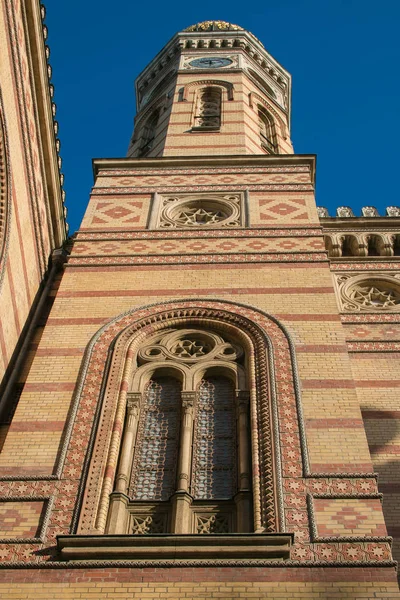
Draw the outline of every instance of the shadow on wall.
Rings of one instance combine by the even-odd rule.
[[[362,405],[361,410],[370,451],[375,471],[378,473],[378,487],[383,496],[383,511],[387,528],[388,534],[394,538],[393,545],[393,556],[395,560],[400,561],[400,437],[400,418],[395,418],[395,414],[370,405]]]

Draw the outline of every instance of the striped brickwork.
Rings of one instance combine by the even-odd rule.
[[[115,598],[141,600],[179,599],[192,600],[214,599],[225,600],[263,600],[298,599],[317,600],[328,598],[335,600],[372,600],[377,598],[398,599],[397,583],[393,574],[388,573],[386,569],[344,568],[339,570],[326,568],[314,569],[255,568],[195,569],[191,568],[181,569],[106,569],[100,570],[87,568],[68,571],[62,570],[18,571],[6,571],[0,574],[0,590],[5,597],[20,600],[38,598],[42,600],[86,600],[92,596],[102,600],[109,600]]]
[[[346,336],[351,358],[352,370],[374,468],[379,474],[379,491],[384,494],[383,508],[388,534],[394,537],[393,550],[395,558],[400,559],[400,473],[399,469],[400,449],[400,380],[399,376],[400,356],[398,341],[400,333],[400,318],[396,315],[385,315],[370,314],[366,315],[343,316]],[[397,265],[388,263],[387,267]]]
[[[80,481],[82,464],[93,421],[109,343],[126,324],[134,322],[136,308],[157,305],[137,313],[150,315],[164,306],[196,306],[200,298],[204,309],[248,314],[250,319],[273,329],[264,313],[272,315],[285,326],[294,344],[301,392],[301,410],[289,400],[295,375],[290,361],[276,366],[282,398],[279,408],[281,432],[285,529],[297,533],[290,557],[296,562],[279,575],[285,578],[286,598],[300,590],[311,597],[322,589],[333,596],[357,598],[358,592],[372,598],[382,584],[374,576],[376,565],[387,565],[384,589],[395,596],[389,546],[365,431],[342,323],[338,314],[335,292],[312,200],[312,183],[308,161],[279,164],[267,158],[257,162],[258,173],[253,174],[254,158],[236,175],[221,168],[196,164],[161,176],[150,161],[148,170],[130,161],[124,174],[123,161],[116,165],[102,165],[81,230],[77,234],[62,281],[54,284],[52,307],[44,327],[39,329],[31,347],[31,361],[21,377],[22,393],[0,457],[0,477],[20,476],[21,482],[3,482],[5,494],[33,494],[48,495],[52,502],[43,545],[54,543],[56,534],[69,532]],[[203,190],[219,188],[222,177],[230,177],[229,185],[234,191],[247,176],[248,228],[196,231],[151,229],[146,228],[160,182],[176,186],[180,193],[195,193],[194,182]],[[214,592],[205,580],[197,581],[200,571],[196,572],[196,588],[173,582],[127,588],[127,593],[153,598],[185,593],[189,599],[218,593],[217,597],[279,597],[273,569],[263,571],[271,580],[259,586],[254,569],[240,587],[226,570],[222,584]],[[101,420],[102,435],[93,446],[97,457],[108,447],[118,448],[123,417],[118,408],[115,422]],[[294,565],[313,560],[317,566],[326,559],[336,566],[336,580],[327,582],[319,566],[312,574],[318,585],[306,580],[309,567],[295,575]],[[108,509],[89,505],[94,494],[89,485],[79,527],[83,531],[97,509],[100,523],[104,522]],[[363,565],[369,574],[364,589],[353,585],[344,565]],[[10,560],[33,560],[26,545],[3,544]],[[109,456],[102,489],[111,489],[118,454],[113,450]],[[105,329],[89,358],[85,380],[80,380],[85,350],[101,327]],[[98,596],[123,589],[114,583],[108,592],[90,580],[84,590],[94,590]],[[44,599],[60,588],[49,586],[37,571]],[[89,466],[88,482],[99,481],[97,460]],[[63,592],[79,599],[81,592],[69,575],[70,587]],[[277,344],[275,359],[285,361],[287,342],[282,339],[282,348]],[[68,428],[77,405],[78,410],[71,436]],[[26,581],[26,597],[33,593],[32,585]],[[32,476],[46,480],[21,481]],[[301,453],[302,434],[306,445]],[[42,547],[39,541],[31,550]]]
[[[48,85],[39,92],[35,86],[42,77],[41,69],[47,68],[43,42],[32,60],[32,46],[33,26],[42,27],[39,4],[19,2],[3,3],[0,12],[0,51],[2,58],[0,66],[0,116],[4,137],[1,141],[4,163],[1,167],[2,175],[0,195],[4,195],[1,210],[2,227],[0,234],[0,384],[14,353],[47,270],[51,251],[62,244],[65,234],[64,222],[58,211],[57,201],[61,202],[61,192],[52,124],[52,119],[48,126],[52,128],[45,133],[46,124],[44,119],[40,124],[38,118],[46,108],[51,111]],[[50,157],[46,135],[51,135],[53,145]],[[46,169],[42,162],[44,154],[48,161]],[[58,178],[58,190],[54,191],[55,177]],[[36,70],[30,74],[30,67],[33,63]],[[49,106],[39,104],[47,100]],[[28,32],[27,18],[31,28]]]
[[[355,341],[370,342],[356,327],[378,323],[341,319],[336,290],[314,201],[314,157],[292,155],[287,117],[274,106],[280,155],[262,155],[257,127],[257,96],[261,89],[238,69],[217,78],[228,78],[231,87],[223,87],[222,125],[218,132],[191,132],[196,84],[206,76],[179,71],[177,82],[163,90],[162,106],[150,158],[95,161],[95,183],[82,225],[71,243],[63,277],[54,278],[20,371],[9,421],[1,429],[0,481],[0,593],[9,598],[54,600],[60,598],[257,598],[399,598],[389,533],[396,533],[397,482],[387,461],[397,453],[398,437],[395,424],[398,415],[396,370],[386,351],[393,352],[396,338],[376,331],[367,350],[381,357],[371,362]],[[177,559],[167,564],[159,556],[149,560],[104,560],[63,562],[57,550],[57,535],[104,535],[124,428],[126,403],[136,352],[148,335],[170,328],[191,326],[222,330],[246,343],[249,377],[254,522],[256,531],[292,533],[290,560]],[[156,213],[162,198],[200,197],[241,193],[241,219],[214,227],[164,228]],[[16,197],[25,198],[33,158],[20,163],[13,157]],[[34,233],[27,235],[34,267],[26,266],[27,279],[36,285],[41,276],[39,254],[33,250]],[[15,92],[17,81],[6,99],[11,121],[26,126]],[[10,337],[21,298],[9,289]],[[21,255],[24,245],[15,241],[15,273],[24,278]],[[13,126],[15,153],[23,147],[21,130]],[[10,73],[17,60],[15,45],[8,55]],[[22,228],[31,228],[35,218],[26,212]],[[6,15],[15,17],[21,5],[17,1]],[[382,513],[380,490],[390,499]],[[381,488],[377,486],[374,467],[382,471]],[[377,325],[394,327],[397,320]],[[379,348],[383,336],[389,345]]]
[[[265,95],[243,72],[226,75],[218,73],[206,77],[192,72],[188,73],[180,72],[175,87],[170,88],[171,104],[161,117],[157,129],[157,133],[152,151],[152,156],[198,156],[240,154],[262,154],[260,143],[258,108],[260,104],[260,97],[265,99]],[[229,81],[233,86],[233,96],[230,100],[227,90],[223,92],[221,127],[218,133],[192,132],[197,87],[192,83],[207,81],[207,85],[212,85],[213,80],[217,83],[222,79]],[[287,117],[282,109],[269,100],[268,108],[273,111],[276,124],[276,136],[280,154],[293,153],[293,151],[288,130]],[[192,84],[184,101],[180,101],[182,88],[188,84]]]

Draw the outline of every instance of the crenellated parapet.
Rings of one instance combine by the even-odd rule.
[[[330,258],[373,257],[387,257],[400,256],[400,207],[392,206],[386,207],[386,216],[380,216],[376,208],[371,206],[367,206],[362,208],[360,217],[355,216],[351,208],[347,206],[337,207],[335,218],[330,216],[327,209],[323,207],[317,208],[322,227],[327,251]]]

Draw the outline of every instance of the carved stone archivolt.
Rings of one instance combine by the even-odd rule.
[[[365,277],[365,275],[354,276],[346,274],[336,276],[336,284],[338,289],[339,299],[342,310],[346,311],[365,312],[400,312],[400,276],[376,275]]]
[[[198,372],[182,395],[180,427],[190,430],[196,391],[207,369],[219,376],[223,368],[239,391],[236,400],[237,440],[243,431],[252,431],[248,459],[243,445],[238,447],[242,472],[238,473],[237,485],[244,489],[234,497],[238,515],[253,496],[251,531],[259,532],[276,531],[281,518],[283,507],[277,512],[277,501],[281,496],[279,480],[276,476],[274,462],[280,458],[272,449],[272,413],[269,386],[275,383],[269,383],[265,347],[266,342],[256,325],[241,316],[206,308],[199,311],[174,310],[163,317],[155,315],[146,326],[138,321],[118,338],[108,376],[99,430],[87,481],[88,485],[78,532],[105,532],[110,499],[122,509],[113,522],[109,521],[107,529],[110,533],[121,514],[129,515],[132,511],[142,519],[148,512],[135,505],[135,511],[124,489],[128,481],[119,471],[121,463],[129,471],[129,456],[132,461],[132,453],[124,453],[124,447],[135,440],[138,418],[128,417],[127,402],[131,394],[138,395],[142,389],[142,404],[147,381],[157,369],[162,369],[161,375],[170,376],[172,367],[183,379],[192,370]],[[187,502],[187,495],[184,489],[190,481],[184,474],[190,473],[189,466],[181,461],[177,466],[177,476],[180,490],[175,501],[176,506]],[[153,361],[150,353],[146,351],[143,359],[139,357],[138,350],[150,346],[167,349],[172,358]],[[187,355],[177,359],[174,353],[182,347],[187,349],[186,340],[191,344],[190,353],[199,354],[198,363],[193,364]],[[244,382],[243,351],[248,355],[247,371],[249,395],[246,403]],[[218,499],[215,514],[226,513],[226,507],[220,506]],[[133,371],[142,371],[143,379],[131,379]],[[106,465],[103,475],[96,473],[99,464]],[[237,531],[249,531],[242,522],[237,527]],[[251,470],[245,469],[246,460],[250,460]],[[188,531],[184,522],[180,531]],[[244,490],[251,486],[251,496]],[[113,413],[115,421],[107,423]],[[125,419],[125,430],[120,428]],[[117,380],[119,392],[114,388]],[[181,328],[180,335],[173,337]]]
[[[198,229],[203,228],[225,228],[240,227],[245,225],[244,193],[211,193],[209,194],[191,194],[164,196],[156,194],[150,227],[165,229],[186,228]]]

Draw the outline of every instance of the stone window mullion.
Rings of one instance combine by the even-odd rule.
[[[127,394],[126,416],[124,429],[121,444],[121,450],[118,465],[115,483],[115,489],[111,496],[108,524],[108,533],[116,533],[114,534],[126,533],[127,521],[128,516],[127,507],[129,500],[128,495],[128,490],[138,426],[142,396],[142,392],[131,392]]]
[[[235,497],[237,512],[237,531],[241,533],[252,531],[251,508],[251,476],[250,453],[250,426],[249,417],[250,395],[248,391],[240,390],[236,390],[236,407],[237,429],[238,459],[237,463],[238,467],[238,491]]]
[[[172,525],[171,529],[175,533],[191,533],[191,505],[192,499],[189,493],[192,463],[193,425],[194,421],[193,418],[195,398],[195,391],[182,391],[182,401],[181,420],[177,475],[177,485],[176,492],[173,498]]]

